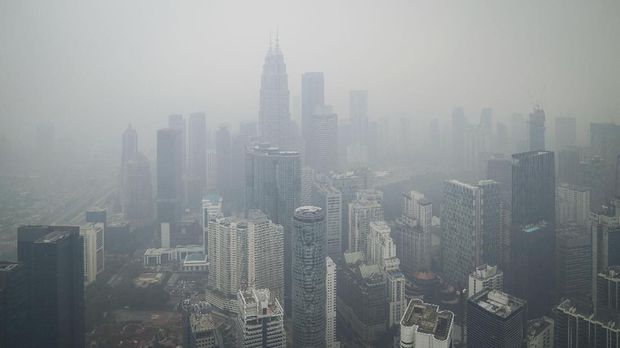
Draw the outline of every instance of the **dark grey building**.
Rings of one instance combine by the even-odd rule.
[[[30,339],[32,332],[27,311],[29,298],[28,293],[27,273],[23,263],[0,261],[0,347],[30,347]]]
[[[33,347],[79,348],[85,346],[84,329],[84,258],[83,239],[79,234],[79,226],[23,226],[18,228],[18,260],[24,264],[27,274],[29,305],[27,309]]]
[[[503,209],[510,209],[512,196],[512,160],[501,155],[495,155],[487,161],[487,173],[486,178],[488,179],[497,181],[499,184]]]
[[[246,154],[245,175],[245,209],[246,213],[251,209],[258,209],[265,213],[271,221],[284,227],[284,284],[284,310],[288,316],[291,312],[291,279],[292,247],[291,240],[293,217],[294,210],[299,206],[301,194],[301,169],[299,152],[293,151],[281,151],[276,147],[272,147],[267,144],[259,144],[249,148]]]
[[[620,209],[618,200],[614,200],[609,205],[590,214],[591,237],[592,245],[592,281],[593,287],[592,291],[593,297],[593,303],[597,303],[598,290],[596,289],[597,285],[597,276],[600,272],[604,272],[608,267],[620,266]]]
[[[217,190],[219,194],[223,199],[223,203],[226,208],[229,204],[231,198],[232,182],[232,141],[230,131],[226,126],[220,126],[216,134],[216,174]]]
[[[508,290],[515,295],[526,300],[530,309],[527,313],[533,318],[546,315],[553,305],[553,297],[555,290],[555,210],[555,194],[554,153],[546,151],[532,151],[512,155],[513,160],[512,173],[512,205],[509,260],[506,260],[507,286]]]
[[[609,311],[620,315],[620,266],[612,266],[598,273],[596,278],[597,284],[597,301],[596,306],[598,311]]]
[[[158,130],[157,135],[157,218],[159,222],[168,222],[173,223],[180,217],[183,207],[183,193],[184,189],[183,180],[184,152],[183,132],[178,129],[167,128]]]
[[[311,206],[305,206],[295,209],[293,222],[294,226],[292,249],[293,249],[292,266],[292,307],[293,341],[295,347],[326,347],[326,265],[325,216],[322,208]]]
[[[527,306],[526,301],[497,290],[484,290],[469,298],[467,305],[467,347],[476,348],[521,348],[527,326]]]
[[[465,157],[465,131],[467,127],[467,121],[464,112],[462,108],[457,108],[453,110],[451,119],[452,135],[451,143],[452,153],[453,158],[452,159],[454,165],[456,169],[462,169],[465,165],[464,161]]]
[[[533,111],[529,114],[528,125],[528,131],[529,151],[545,151],[545,113],[543,109],[539,106],[535,106]]]

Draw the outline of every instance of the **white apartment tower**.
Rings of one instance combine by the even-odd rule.
[[[370,222],[384,219],[383,208],[381,204],[383,194],[379,191],[368,190],[358,191],[356,200],[349,204],[349,252],[355,252],[359,251],[365,253],[367,252],[367,241],[370,228]]]
[[[95,281],[98,274],[100,274],[104,269],[104,225],[101,223],[88,223],[85,225],[80,227],[80,234],[83,238],[84,242],[84,280],[85,284],[89,284]]]
[[[237,343],[238,347],[249,348],[282,348],[286,347],[286,334],[284,328],[283,318],[284,314],[282,307],[277,299],[271,300],[272,297],[268,289],[255,289],[251,288],[245,291],[239,291],[237,295]]]
[[[336,265],[332,259],[328,256],[326,259],[326,348],[337,348],[341,345],[336,340],[336,289],[337,285],[336,276]]]
[[[323,209],[326,215],[327,249],[327,255],[334,260],[340,260],[342,253],[341,247],[342,243],[342,196],[341,192],[331,185],[326,183],[315,182],[313,189],[313,204]]]

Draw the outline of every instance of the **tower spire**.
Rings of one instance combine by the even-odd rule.
[[[279,27],[276,27],[276,47],[278,50],[279,46]]]

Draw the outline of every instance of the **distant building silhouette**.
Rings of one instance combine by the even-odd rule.
[[[529,114],[528,125],[529,151],[540,151],[545,150],[545,113],[543,109],[539,106],[535,106],[533,111]]]
[[[157,218],[159,222],[164,222],[173,223],[180,218],[183,208],[183,170],[184,160],[183,133],[180,129],[167,128],[158,130],[157,135]]]

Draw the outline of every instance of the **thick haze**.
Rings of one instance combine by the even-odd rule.
[[[385,1],[246,1],[46,1],[0,0],[0,132],[14,138],[30,137],[37,122],[54,120],[58,134],[77,131],[75,138],[95,135],[94,141],[120,142],[120,133],[130,122],[137,126],[142,140],[152,144],[155,129],[165,126],[168,114],[206,111],[211,125],[225,121],[235,126],[239,120],[256,119],[261,68],[271,32],[274,37],[277,26],[287,66],[291,96],[299,95],[302,71],[324,71],[326,81],[326,100],[342,118],[348,118],[348,90],[368,89],[371,119],[393,114],[408,114],[418,117],[436,116],[446,119],[454,106],[463,106],[470,120],[477,120],[481,107],[492,106],[499,118],[515,112],[527,113],[534,103],[543,103],[549,120],[562,115],[576,116],[583,127],[590,119],[613,121],[620,115],[620,1]]]

